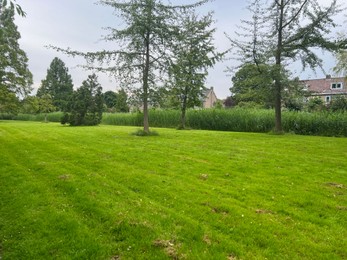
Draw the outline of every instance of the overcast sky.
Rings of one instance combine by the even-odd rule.
[[[76,66],[85,62],[81,59],[72,58],[44,47],[50,45],[82,51],[95,51],[113,47],[110,43],[106,43],[100,40],[107,32],[102,28],[109,27],[117,27],[121,25],[121,21],[113,14],[113,8],[95,4],[97,0],[16,0],[27,14],[26,18],[16,17],[16,23],[22,37],[20,41],[21,48],[27,53],[29,60],[29,67],[34,77],[34,86],[36,90],[46,75],[49,66],[54,57],[58,57],[64,61],[74,81],[75,88],[79,87],[91,72],[84,71]],[[250,14],[246,9],[247,0],[217,0],[207,4],[199,12],[214,11],[215,26],[217,30],[215,37],[215,43],[220,52],[230,48],[224,32],[232,36],[240,23],[240,19],[247,19]],[[231,77],[225,70],[227,66],[233,66],[233,61],[229,60],[217,64],[209,73],[206,87],[213,86],[218,98],[224,98],[230,95]],[[117,82],[105,75],[99,73],[99,80],[105,90],[117,91]],[[300,68],[293,67],[294,75],[304,78],[324,77],[324,73],[318,69],[317,74],[309,70],[302,73]],[[324,68],[328,74],[334,65],[334,59],[326,53],[324,57],[325,63]],[[191,3],[196,1],[171,0],[172,3]],[[320,0],[320,2],[327,4],[331,2],[330,0]]]

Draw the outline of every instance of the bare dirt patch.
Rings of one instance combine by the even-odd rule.
[[[325,184],[328,186],[329,186],[337,188],[344,188],[344,185],[342,184],[331,182]]]
[[[153,243],[154,246],[158,247],[163,248],[166,254],[172,259],[180,259],[183,257],[179,257],[178,250],[178,246],[174,244],[174,241],[170,240],[155,240]]]

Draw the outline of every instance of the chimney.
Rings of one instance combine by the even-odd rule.
[[[327,76],[326,74],[326,79],[331,79],[331,75],[329,73]]]

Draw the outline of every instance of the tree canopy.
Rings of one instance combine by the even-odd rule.
[[[212,67],[217,61],[221,59],[222,54],[217,52],[214,44],[213,43],[213,35],[216,30],[211,28],[213,22],[212,17],[212,13],[201,17],[199,17],[192,11],[184,12],[183,14],[181,26],[177,35],[178,39],[174,45],[173,52],[174,52],[172,62],[169,70],[169,74],[171,78],[170,87],[171,93],[176,101],[176,105],[181,111],[181,120],[180,127],[185,129],[185,119],[186,109],[201,105],[203,99],[205,94],[205,83],[208,72],[208,68]]]
[[[89,125],[99,125],[102,119],[103,105],[102,86],[98,83],[97,76],[94,74],[89,75],[87,80],[83,81],[82,86],[74,92],[67,106],[66,113],[62,119],[62,124],[68,123],[72,126]]]
[[[0,106],[1,112],[15,112],[15,109],[18,97],[24,97],[30,93],[32,89],[31,87],[32,81],[32,75],[28,68],[28,59],[25,52],[21,49],[18,41],[21,37],[14,22],[14,9],[10,7],[6,7],[6,2],[1,2],[0,5],[0,96],[1,104]]]
[[[41,85],[37,92],[37,96],[41,97],[46,94],[48,94],[52,97],[53,105],[61,111],[65,111],[67,107],[67,104],[73,92],[73,84],[71,76],[68,71],[68,69],[63,61],[59,58],[55,57],[52,61],[49,68],[47,71],[46,79],[42,80]]]

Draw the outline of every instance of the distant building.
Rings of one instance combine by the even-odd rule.
[[[203,108],[213,108],[217,102],[218,100],[213,87],[210,87],[212,88],[206,90],[205,93],[205,99],[203,101]]]
[[[326,78],[321,79],[301,80],[304,85],[305,89],[311,93],[310,97],[318,97],[322,99],[326,104],[330,103],[332,99],[338,95],[343,95],[347,96],[347,78],[345,77],[332,77],[329,75],[327,75]]]

